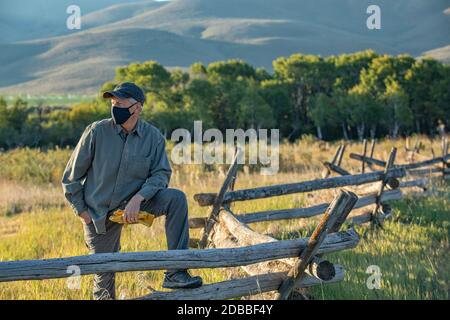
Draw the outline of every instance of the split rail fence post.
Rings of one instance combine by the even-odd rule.
[[[316,254],[321,244],[330,230],[332,230],[337,223],[339,228],[340,226],[352,209],[358,198],[355,194],[347,191],[341,190],[330,205],[309,239],[307,246],[301,253],[295,264],[288,273],[287,277],[282,282],[278,291],[277,298],[279,300],[284,300],[288,299],[293,289],[295,289],[302,280],[305,275],[305,270],[311,262]]]
[[[388,182],[388,180],[386,176],[389,170],[390,169],[394,166],[395,158],[396,158],[397,148],[393,147],[389,155],[389,157],[384,170],[385,176],[382,181],[379,188],[376,199],[375,208],[373,209],[371,217],[371,221],[375,223],[376,225],[381,226],[381,223],[380,223],[378,214],[381,203],[381,198],[386,185]]]
[[[363,142],[363,148],[362,153],[363,157],[366,157],[367,149],[367,139],[364,139]],[[365,161],[362,161],[361,164],[361,173],[365,173]]]
[[[214,225],[217,221],[218,215],[223,204],[224,195],[228,191],[229,187],[233,184],[236,177],[238,166],[238,160],[242,151],[240,148],[237,148],[234,157],[232,164],[229,169],[223,184],[218,194],[214,200],[213,207],[211,211],[210,215],[207,220],[203,232],[202,237],[199,242],[199,248],[206,248],[208,244],[209,237]]]

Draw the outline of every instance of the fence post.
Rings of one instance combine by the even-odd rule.
[[[339,155],[337,163],[338,166],[341,166],[341,164],[343,157],[346,147],[346,144],[343,144],[341,149]]]
[[[373,158],[374,154],[375,147],[376,143],[376,139],[372,139],[370,151],[370,153],[369,157],[372,158]],[[374,170],[372,165],[371,163],[367,163],[368,167],[372,170]]]
[[[412,162],[414,162],[415,158],[415,155],[418,154],[419,148],[420,150],[421,143],[417,137],[416,140],[413,150],[412,151],[412,152],[410,160]]]
[[[329,171],[333,171],[337,173],[342,176],[347,175],[351,175],[348,171],[344,169],[339,166],[328,162],[323,162],[324,166],[328,168]]]
[[[344,145],[339,145],[335,152],[335,153],[331,161],[332,164],[336,163],[336,162],[339,158],[340,153],[343,146]],[[331,171],[329,167],[324,164],[325,168],[322,173],[322,178],[327,178],[331,173]]]
[[[240,148],[236,148],[235,155],[232,164],[229,169],[226,177],[217,197],[215,198],[212,209],[210,215],[207,220],[204,228],[202,237],[199,242],[199,248],[206,248],[208,244],[209,235],[212,230],[214,225],[217,221],[218,215],[222,206],[225,193],[228,191],[229,187],[233,185],[236,178],[238,166],[238,160],[240,155],[242,151]]]
[[[346,146],[347,145],[343,144],[338,147],[338,148],[331,162],[326,161],[322,163],[325,167],[325,168],[322,174],[322,178],[327,178],[331,173],[333,171],[341,175],[351,175],[350,172],[340,167],[340,165],[342,161],[343,155],[345,151]]]
[[[442,178],[445,179],[447,168],[449,167],[449,163],[446,161],[446,157],[448,153],[449,145],[448,140],[447,138],[443,136],[442,139],[441,143],[442,159]]]
[[[395,157],[396,159],[397,148],[393,147],[389,155],[389,157],[385,167],[384,172],[385,175],[380,185],[380,187],[377,194],[376,200],[375,207],[371,215],[371,221],[375,223],[376,225],[381,226],[381,224],[379,220],[378,214],[381,203],[381,198],[385,187],[388,182],[388,180],[386,176],[390,168],[394,167]]]
[[[279,300],[284,300],[288,299],[293,289],[296,288],[305,276],[305,270],[312,261],[325,237],[328,233],[336,228],[340,228],[343,223],[355,204],[358,198],[354,193],[343,190],[342,189],[330,205],[316,228],[310,238],[306,247],[301,253],[299,258],[289,272],[287,276],[283,281],[278,291],[277,298]]]
[[[364,139],[363,142],[363,151],[362,153],[363,157],[366,157],[367,149],[367,139]],[[361,172],[364,173],[365,173],[365,161],[362,161],[361,164]]]

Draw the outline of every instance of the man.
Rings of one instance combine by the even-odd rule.
[[[84,225],[85,242],[91,253],[99,253],[116,252],[120,250],[120,236],[123,225],[108,220],[109,216],[117,209],[124,209],[124,220],[129,223],[137,222],[139,211],[146,211],[157,216],[166,215],[165,229],[168,249],[188,249],[189,234],[188,221],[188,208],[185,194],[180,190],[168,187],[172,171],[165,150],[165,139],[157,128],[140,118],[145,98],[144,91],[133,83],[125,82],[117,86],[114,90],[103,92],[103,98],[111,100],[111,110],[112,118],[97,121],[87,126],[68,162],[63,175],[62,184],[65,196]],[[191,277],[186,270],[167,270],[164,277],[163,288],[194,288],[202,285],[202,279],[198,277]],[[94,276],[94,299],[115,299],[115,273],[101,273]]]

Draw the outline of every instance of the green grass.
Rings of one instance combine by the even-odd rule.
[[[366,227],[359,227],[357,231],[364,236],[359,245],[353,250],[332,254],[326,257],[331,261],[343,265],[347,271],[344,282],[314,288],[310,291],[318,299],[449,299],[450,282],[450,269],[448,265],[450,258],[449,242],[450,220],[450,186],[441,187],[439,195],[416,199],[410,198],[393,202],[394,212],[392,221],[387,221],[381,230],[372,231]],[[368,289],[366,282],[370,274],[365,272],[370,265],[375,265],[379,267],[381,272],[381,289]]]
[[[0,260],[44,259],[88,254],[84,242],[81,222],[74,215],[70,209],[49,208],[45,210],[39,209],[9,218],[0,219]],[[0,299],[89,299],[90,295],[92,276],[83,276],[80,290],[72,290],[67,287],[67,279],[59,279],[39,281],[24,281],[4,283],[0,283]],[[122,231],[122,251],[166,250],[163,220],[158,219],[150,229],[140,225],[128,226]],[[117,274],[117,281],[116,286],[118,295],[125,294],[128,298],[143,295],[149,292],[148,286],[161,291],[162,271],[153,271],[151,272],[130,272]],[[225,279],[226,275],[219,270],[196,270],[192,273],[202,276],[206,282],[216,282]]]
[[[63,94],[39,95],[29,95],[23,94],[17,95],[3,95],[4,99],[9,103],[13,102],[15,99],[20,98],[26,101],[30,106],[41,105],[64,106],[68,106],[72,104],[83,102],[87,102],[92,101],[95,97],[95,95]]]

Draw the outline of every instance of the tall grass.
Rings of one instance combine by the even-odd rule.
[[[317,299],[449,299],[450,285],[450,270],[447,265],[450,258],[449,236],[450,228],[450,185],[441,186],[437,194],[417,199],[412,197],[393,202],[394,211],[392,220],[385,223],[382,230],[369,231],[366,226],[357,229],[364,237],[358,246],[353,250],[332,254],[327,257],[331,261],[344,265],[347,271],[344,281],[334,284],[313,288],[311,292]],[[366,269],[373,265],[379,267],[381,274],[381,288],[369,289],[366,283],[374,272]]]
[[[4,152],[0,152],[0,179],[11,180],[36,184],[45,184],[50,183],[59,185],[63,171],[72,151],[70,148],[57,148],[45,150],[26,148],[17,148]],[[362,143],[358,141],[339,141],[329,142],[319,141],[311,136],[305,136],[294,143],[281,142],[279,149],[279,172],[286,173],[298,173],[308,176],[318,175],[323,168],[322,162],[330,160],[339,144],[344,142],[347,146],[342,167],[355,173],[360,172],[360,162],[350,159],[348,155],[352,152],[361,154],[362,148]],[[166,150],[174,172],[172,178],[176,184],[185,184],[193,180],[201,180],[213,174],[219,174],[219,177],[223,177],[229,164],[173,164],[171,156],[174,144],[169,139]],[[374,154],[376,158],[386,160],[392,147],[398,147],[396,163],[405,163],[407,159],[407,154],[404,149],[405,145],[405,139],[390,140],[385,138],[377,143]],[[415,159],[432,158],[432,148],[436,155],[440,155],[440,139],[431,140],[425,136],[412,136],[411,144],[417,140],[423,143]],[[257,165],[244,165],[239,168],[241,173],[259,173],[262,165],[258,163]],[[249,151],[247,145],[245,150],[246,158],[248,164]]]
[[[67,148],[64,149],[58,148],[46,151],[42,151],[38,149],[33,149],[26,147],[28,148],[18,148],[5,152],[0,152],[0,166],[2,169],[0,172],[0,179],[7,180],[11,180],[41,185],[44,184],[56,184],[60,182],[66,164],[70,156],[71,150]]]

